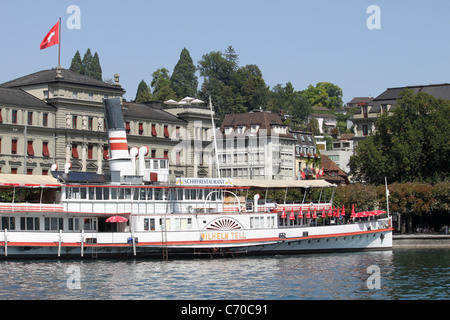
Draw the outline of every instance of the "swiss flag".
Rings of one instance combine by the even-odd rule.
[[[41,50],[47,48],[56,44],[59,44],[59,20],[48,33],[43,40],[40,45],[40,48]]]

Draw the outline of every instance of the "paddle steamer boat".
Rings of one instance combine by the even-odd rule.
[[[245,180],[222,178],[178,178],[171,184],[169,180],[169,164],[167,159],[147,159],[148,147],[132,148],[129,152],[119,99],[105,99],[104,104],[110,147],[110,173],[101,175],[87,172],[71,172],[69,163],[59,172],[54,164],[52,168],[52,176],[0,175],[0,192],[3,198],[0,202],[0,259],[15,258],[89,258],[202,257],[289,254],[344,251],[387,250],[392,249],[392,231],[390,215],[356,219],[348,213],[333,208],[333,192],[320,192],[319,200],[306,202],[306,195],[311,188],[318,188],[322,191],[336,187],[322,180],[279,181]],[[281,188],[301,188],[305,195],[300,203],[279,203],[263,201],[258,193],[248,201],[245,196],[254,188],[264,189]]]

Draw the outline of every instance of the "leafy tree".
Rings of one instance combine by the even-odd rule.
[[[176,92],[172,89],[172,82],[169,75],[169,71],[165,68],[161,68],[152,73],[152,79],[151,86],[153,89],[153,96],[154,100],[161,101],[165,101],[171,99],[176,100],[177,96]]]
[[[83,70],[81,56],[78,50],[77,50],[72,60],[71,65],[69,69],[70,70],[74,72],[76,72],[80,74],[83,74]]]
[[[350,168],[356,179],[365,180],[369,182],[381,184],[386,176],[390,182],[429,181],[434,182],[448,180],[450,175],[448,169],[450,165],[450,146],[447,139],[450,134],[450,120],[448,116],[450,112],[450,101],[438,99],[422,92],[414,94],[412,90],[405,90],[401,94],[396,106],[392,111],[392,115],[384,114],[378,119],[376,132],[359,143],[354,156],[350,160]]]
[[[171,79],[173,89],[179,97],[184,97],[188,96],[195,97],[197,93],[198,81],[196,74],[195,76],[196,68],[194,65],[191,57],[188,50],[185,47],[180,54],[180,58],[174,69]]]
[[[143,102],[152,100],[152,95],[149,87],[145,81],[143,80],[142,79],[140,83],[139,83],[136,95],[135,101],[138,102]]]
[[[301,93],[304,98],[305,98],[310,106],[319,106],[326,107],[332,110],[335,110],[343,105],[342,99],[343,93],[342,89],[335,85],[331,83],[327,82],[318,82],[315,87],[309,84],[308,88]]]

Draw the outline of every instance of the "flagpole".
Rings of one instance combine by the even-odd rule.
[[[61,17],[59,17],[59,30],[58,34],[59,38],[58,40],[59,44],[58,57],[58,65],[59,69],[61,67],[60,62],[61,45]]]

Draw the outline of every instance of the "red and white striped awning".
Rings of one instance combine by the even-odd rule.
[[[51,176],[37,175],[32,175],[10,174],[0,174],[0,186],[9,187],[27,187],[32,188],[45,187],[49,188],[52,187],[54,188],[62,186],[56,179]]]

